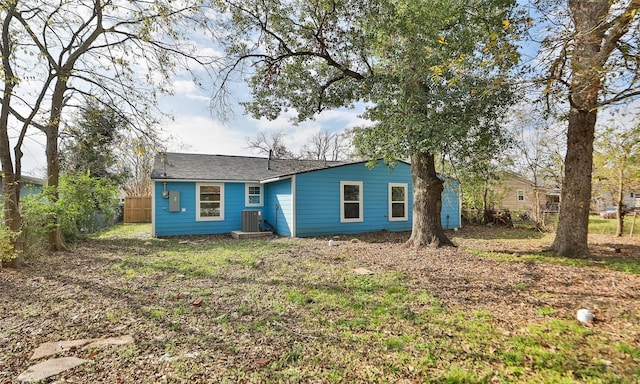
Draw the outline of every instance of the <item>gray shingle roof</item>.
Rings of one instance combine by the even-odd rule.
[[[258,181],[342,165],[349,163],[344,162],[336,162],[316,160],[271,159],[260,157],[175,153],[167,153],[156,156],[154,167],[150,179],[185,180],[208,180],[231,181]]]
[[[46,180],[42,178],[29,176],[25,175],[21,175],[21,180],[23,185],[29,184],[34,185],[39,185],[43,186],[46,185]],[[0,170],[0,187],[2,184],[2,170]]]

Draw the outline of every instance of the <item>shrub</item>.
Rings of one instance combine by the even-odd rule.
[[[118,204],[117,195],[117,187],[110,180],[90,178],[88,175],[62,176],[58,188],[59,197],[56,202],[52,202],[53,190],[46,186],[41,194],[27,196],[22,200],[23,224],[27,244],[44,244],[46,240],[45,235],[52,230],[52,226],[60,225],[65,241],[74,241],[80,237],[112,224],[116,216]],[[55,217],[60,218],[56,223]]]
[[[2,224],[0,224],[0,265],[5,262],[14,259],[17,255],[12,243],[12,241],[15,237],[16,233],[10,230],[9,228]]]

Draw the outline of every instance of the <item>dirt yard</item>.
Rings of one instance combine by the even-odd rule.
[[[468,251],[492,252],[515,256],[541,252],[550,246],[553,237],[548,235],[528,240],[513,240],[496,238],[492,228],[468,227],[456,232],[450,232],[459,248],[423,249],[419,250],[407,249],[401,245],[407,235],[389,233],[370,239],[363,237],[364,242],[355,243],[347,241],[339,243],[364,264],[383,269],[401,269],[414,278],[416,284],[429,291],[445,303],[471,310],[487,310],[500,313],[505,327],[516,327],[523,322],[536,317],[535,312],[540,306],[549,305],[567,317],[573,317],[578,308],[588,308],[594,311],[599,322],[604,326],[615,328],[628,326],[627,315],[640,317],[640,276],[603,269],[600,264],[606,259],[629,260],[640,260],[640,238],[618,238],[600,235],[590,237],[591,267],[577,267],[532,261],[514,262],[503,262],[484,257],[476,256]],[[640,333],[637,340],[640,344]]]
[[[408,233],[381,233],[333,238],[332,246],[328,246],[329,238],[308,239],[301,241],[287,258],[287,263],[300,263],[306,260],[319,260],[330,266],[348,262],[378,273],[393,270],[405,273],[409,286],[431,293],[446,306],[465,311],[487,311],[493,314],[499,327],[508,334],[540,318],[540,308],[553,308],[557,317],[571,319],[580,307],[592,310],[596,320],[594,325],[614,339],[622,329],[628,343],[640,344],[640,276],[602,268],[605,260],[638,261],[640,257],[640,239],[592,236],[590,247],[593,258],[587,266],[571,266],[537,260],[517,261],[501,261],[499,256],[520,258],[548,247],[551,237],[532,232],[531,240],[497,238],[494,229],[471,227],[449,234],[457,244],[457,248],[423,249],[419,250],[403,247]],[[109,355],[112,361],[83,371],[80,380],[71,375],[56,382],[169,382],[158,365],[166,353],[152,342],[183,331],[172,331],[171,325],[164,324],[163,331],[151,330],[142,314],[148,305],[166,296],[195,303],[188,294],[184,279],[167,276],[162,284],[134,276],[128,279],[111,271],[115,263],[121,263],[127,253],[143,257],[150,252],[144,237],[133,241],[104,241],[90,240],[77,245],[72,252],[40,257],[22,270],[0,270],[0,314],[0,383],[10,383],[29,366],[31,353],[41,342],[92,337],[101,337],[130,333],[140,342],[130,353],[127,370],[109,370],[109,364],[128,361],[126,354]],[[189,344],[193,330],[179,335],[178,344]],[[184,242],[217,241],[212,237],[184,238]],[[224,312],[224,299],[216,301],[218,314]],[[496,252],[497,256],[484,257],[481,252]],[[236,364],[228,354],[226,364]],[[84,353],[90,358],[99,352]]]

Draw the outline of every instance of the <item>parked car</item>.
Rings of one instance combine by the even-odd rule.
[[[601,211],[600,214],[601,217],[607,219],[613,219],[617,217],[617,212],[616,207],[606,207],[605,210]]]

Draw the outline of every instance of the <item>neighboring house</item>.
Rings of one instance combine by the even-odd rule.
[[[635,192],[631,192],[624,194],[623,201],[623,203],[627,209],[632,210],[640,210],[640,192],[634,191]]]
[[[292,160],[234,156],[166,153],[157,158],[151,177],[154,185],[152,197],[152,232],[154,236],[228,233],[234,231],[259,232],[258,224],[282,236],[299,237],[358,233],[383,230],[406,231],[412,228],[412,188],[410,163],[400,162],[391,168],[381,164],[371,169],[362,162],[334,162],[310,160]],[[460,228],[460,203],[457,182],[446,182],[442,198],[442,221],[445,228]]]
[[[616,197],[611,192],[603,191],[596,186],[594,189],[591,208],[594,213],[610,210],[615,210],[615,206],[617,206]],[[640,210],[640,192],[633,191],[623,193],[623,199],[622,203],[624,209],[629,211]]]
[[[21,184],[20,196],[23,197],[32,194],[36,194],[42,192],[43,186],[46,184],[44,179],[27,176],[22,175],[21,178],[22,186]],[[0,171],[0,196],[3,192],[2,176]]]
[[[494,209],[504,211],[509,210],[512,214],[525,215],[532,218],[536,202],[536,191],[538,191],[540,208],[540,212],[558,212],[560,200],[560,190],[541,186],[536,187],[535,183],[523,177],[513,173],[503,173],[493,189],[494,196],[495,200]]]

